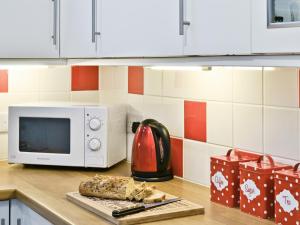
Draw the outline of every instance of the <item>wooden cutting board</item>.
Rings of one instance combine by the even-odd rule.
[[[121,218],[116,218],[112,217],[112,212],[113,210],[134,205],[139,203],[127,201],[114,200],[102,199],[94,197],[86,197],[81,195],[77,192],[71,192],[66,194],[67,199],[80,206],[94,213],[115,224],[119,225],[123,225],[136,224],[155,221],[175,218],[189,216],[193,215],[204,214],[204,207],[183,199],[177,202],[172,203],[135,214],[126,216]],[[167,194],[166,195],[166,199],[171,199],[177,197]]]

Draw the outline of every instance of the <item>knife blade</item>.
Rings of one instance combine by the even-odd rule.
[[[161,206],[165,205],[182,200],[179,198],[174,198],[176,199],[172,199],[166,200],[162,202],[146,204],[139,204],[129,207],[127,207],[116,210],[113,211],[112,214],[113,217],[117,218],[133,214],[144,211]]]

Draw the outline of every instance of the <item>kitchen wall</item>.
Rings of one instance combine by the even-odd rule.
[[[223,154],[230,148],[234,147],[260,153],[266,153],[271,154],[279,161],[293,164],[300,159],[299,132],[299,70],[295,68],[232,68],[214,67],[210,70],[197,69],[192,71],[172,70],[166,70],[138,67],[80,67],[60,66],[45,68],[13,68],[6,71],[0,70],[0,111],[5,112],[9,104],[13,103],[39,101],[109,102],[126,102],[130,105],[128,120],[133,121],[148,118],[154,118],[166,125],[172,136],[172,147],[174,171],[176,175],[200,184],[209,185],[209,156]],[[5,158],[7,150],[7,133],[0,133],[0,158]],[[131,145],[134,134],[128,133],[128,161],[131,157]]]

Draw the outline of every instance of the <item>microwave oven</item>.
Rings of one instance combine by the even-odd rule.
[[[22,105],[9,107],[8,154],[8,159],[9,163],[63,166],[105,168],[110,167],[126,158],[126,114],[127,110],[126,105],[99,105],[91,106],[62,104],[64,105]]]

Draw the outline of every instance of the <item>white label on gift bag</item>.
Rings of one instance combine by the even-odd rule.
[[[250,179],[247,179],[241,186],[241,190],[242,190],[244,195],[246,196],[248,200],[252,201],[253,200],[258,196],[260,195],[260,191],[257,187],[254,181]]]
[[[228,182],[224,176],[220,171],[217,171],[212,177],[212,179],[211,177],[213,183],[218,191],[221,191],[228,186]]]
[[[276,197],[277,202],[278,202],[285,212],[289,213],[293,211],[295,209],[299,207],[299,203],[294,197],[288,190],[284,189],[283,191],[279,193]]]

